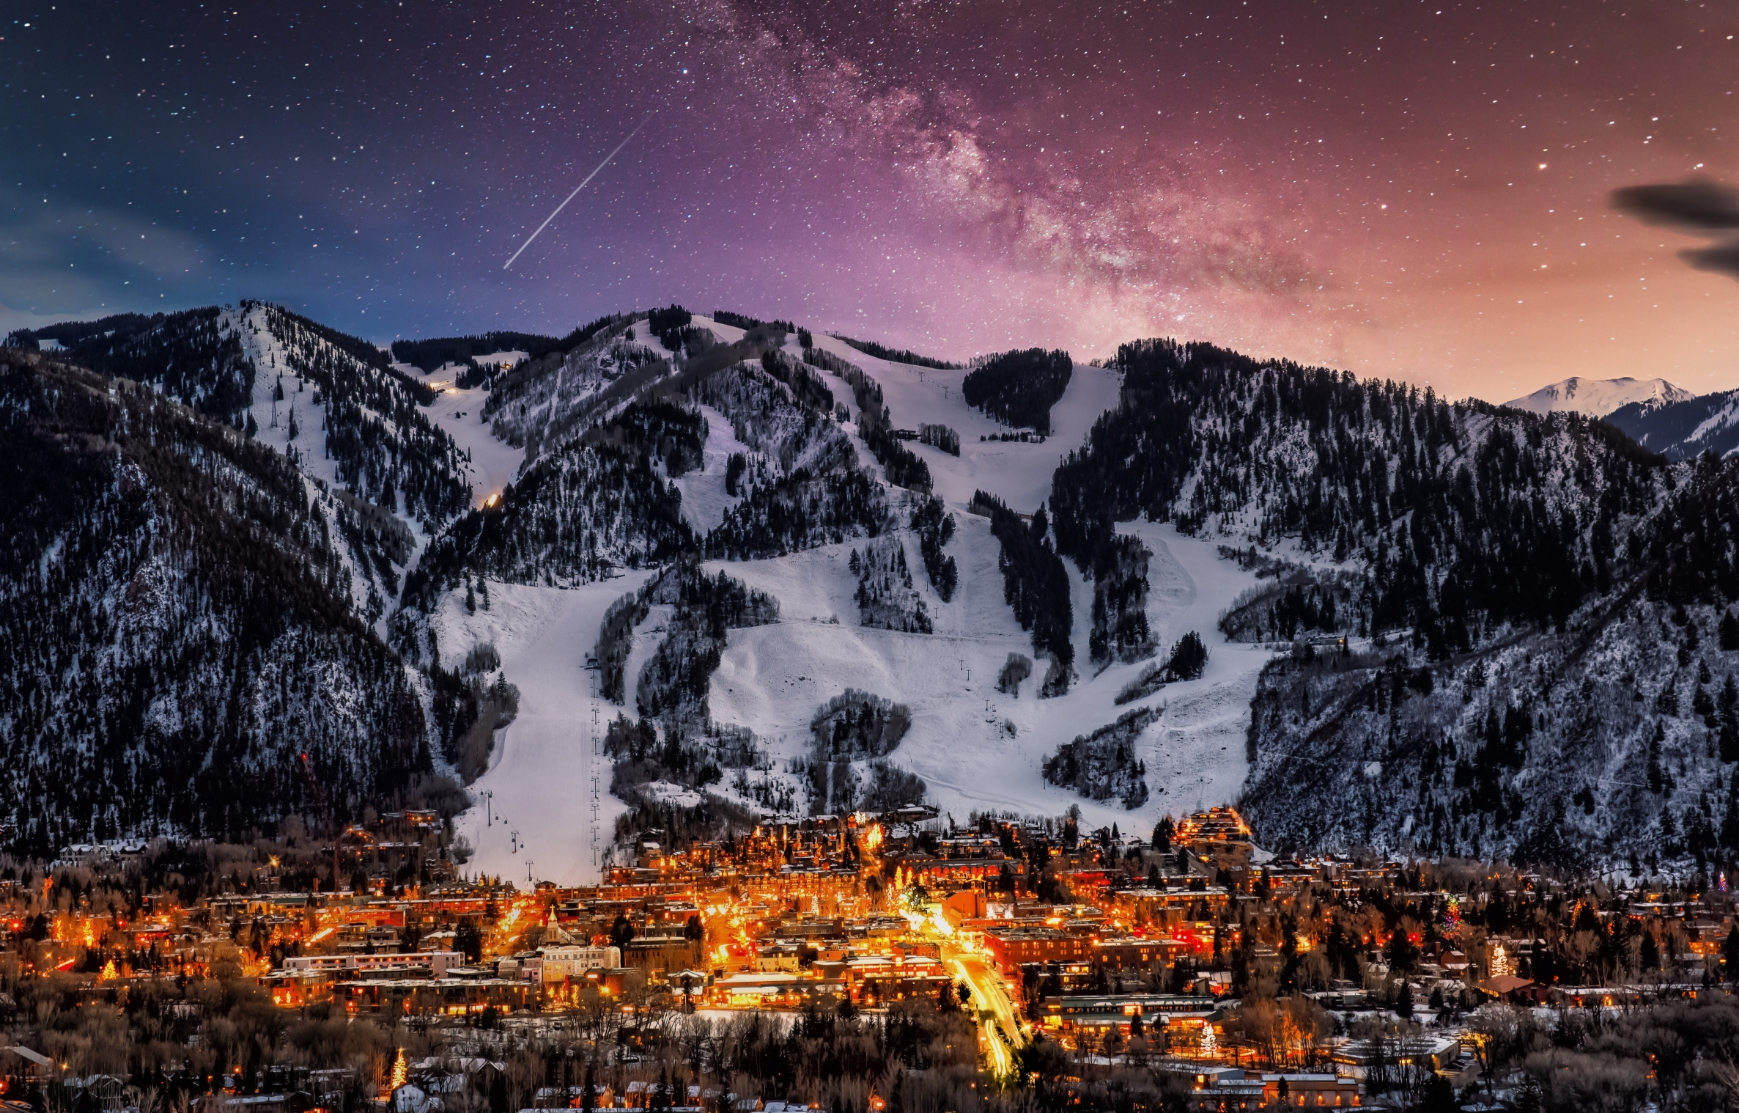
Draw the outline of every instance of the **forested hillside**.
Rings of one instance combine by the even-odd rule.
[[[1058,547],[1087,570],[1100,564],[1120,520],[1172,520],[1184,531],[1227,539],[1227,556],[1274,577],[1275,586],[1231,607],[1221,624],[1234,639],[1348,635],[1357,645],[1297,643],[1262,675],[1252,712],[1245,803],[1261,838],[1280,848],[1386,846],[1574,865],[1636,853],[1641,867],[1700,862],[1739,850],[1739,696],[1727,695],[1739,666],[1739,579],[1734,566],[1739,465],[1705,461],[1675,468],[1604,424],[1564,413],[1542,418],[1475,404],[1450,405],[1416,389],[1281,363],[1262,363],[1206,346],[1149,341],[1121,348],[1122,400],[1058,471],[1051,504]],[[1277,546],[1296,560],[1261,556]]]
[[[583,439],[536,461],[496,504],[469,512],[431,544],[417,568],[406,580],[405,602],[430,606],[439,592],[474,574],[515,583],[576,584],[605,579],[616,569],[666,562],[698,542],[681,516],[679,493],[669,479],[695,467],[705,438],[705,422],[697,413],[671,403],[634,404]],[[417,643],[412,638],[401,645],[415,660]]]
[[[1071,453],[1057,472],[1051,503],[1058,548],[1087,570],[1110,545],[1115,523],[1139,516],[1256,545],[1292,537],[1301,548],[1336,562],[1357,557],[1370,573],[1358,613],[1343,617],[1360,634],[1409,628],[1435,658],[1469,649],[1476,639],[1508,624],[1563,623],[1590,593],[1611,589],[1619,539],[1630,523],[1651,510],[1663,480],[1659,459],[1601,423],[1564,413],[1542,418],[1478,404],[1451,405],[1416,387],[1354,379],[1351,374],[1255,360],[1205,345],[1145,341],[1121,347],[1115,365],[1125,374],[1121,405],[1097,422],[1084,449]]]
[[[1606,421],[1622,430],[1640,444],[1673,460],[1688,460],[1708,451],[1723,459],[1739,449],[1739,391],[1725,391],[1664,403],[1652,401],[1627,404],[1606,416]]]
[[[309,422],[318,419],[324,432],[323,454],[334,462],[338,482],[359,497],[420,522],[431,533],[467,509],[470,491],[463,477],[458,448],[448,434],[431,423],[421,409],[434,398],[430,388],[393,368],[386,352],[275,306],[245,303],[233,327],[248,330],[258,351],[256,375],[273,377],[279,401],[289,401],[284,390],[302,390],[304,382],[314,386]]]
[[[159,833],[240,835],[290,815],[341,819],[412,790],[432,761],[415,685],[391,651],[355,616],[332,535],[346,507],[311,486],[284,457],[150,389],[128,386],[36,355],[0,348],[0,660],[0,794],[20,846],[44,854],[70,841]]]
[[[1041,434],[1049,434],[1051,409],[1064,395],[1072,374],[1072,362],[1067,352],[1035,349],[1008,352],[974,361],[973,368],[962,381],[962,392],[966,402],[1007,425],[1030,428]]]
[[[374,346],[273,305],[245,301],[236,309],[205,308],[152,316],[126,315],[88,323],[72,322],[12,337],[14,344],[39,345],[41,339],[55,339],[67,349],[57,357],[106,375],[151,384],[170,397],[275,446],[301,464],[305,445],[315,446],[329,467],[304,468],[317,474],[327,470],[336,484],[362,500],[435,530],[452,518],[469,502],[457,446],[422,413],[434,395],[426,385],[392,368],[387,354]],[[357,562],[365,568],[375,563],[359,554]]]
[[[998,799],[1044,800],[1061,788],[1103,814],[1173,802],[1192,785],[1241,798],[1263,844],[1279,849],[1416,849],[1576,865],[1638,854],[1638,867],[1693,866],[1739,856],[1739,465],[1707,455],[1731,426],[1722,395],[1655,408],[1641,448],[1612,423],[1436,399],[1431,391],[1166,339],[1127,343],[1107,367],[1037,348],[975,361],[959,393],[922,356],[730,313],[699,317],[678,306],[603,316],[558,339],[506,331],[401,344],[397,356],[273,306],[78,321],[14,335],[0,392],[0,465],[13,469],[1,506],[0,650],[12,664],[0,680],[0,781],[31,847],[115,834],[234,831],[290,814],[324,818],[408,791],[435,767],[497,778],[495,740],[525,697],[544,739],[566,739],[587,683],[579,663],[527,647],[594,648],[601,695],[621,710],[599,753],[621,799],[637,808],[846,809],[976,790],[934,751],[992,754]],[[530,358],[438,396],[413,373],[508,349]],[[491,485],[473,498],[470,450],[495,451]],[[308,752],[316,779],[285,757]]]

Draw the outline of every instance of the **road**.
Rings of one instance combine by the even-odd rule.
[[[982,956],[967,951],[954,951],[946,958],[957,977],[969,985],[972,991],[972,1005],[980,1016],[989,1061],[996,1074],[1005,1075],[1013,1069],[1013,1048],[1021,1046],[1025,1041],[1019,1010],[1009,996],[1004,981]]]

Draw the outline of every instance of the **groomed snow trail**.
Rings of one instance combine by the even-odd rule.
[[[488,769],[469,789],[479,804],[457,818],[456,829],[475,849],[467,870],[523,883],[528,874],[568,886],[597,879],[590,840],[592,782],[598,777],[600,850],[613,840],[615,820],[626,807],[609,794],[611,767],[607,758],[593,758],[591,737],[594,707],[600,734],[616,709],[606,701],[591,699],[592,677],[585,667],[587,655],[594,652],[603,615],[612,601],[641,587],[649,573],[634,571],[620,578],[571,590],[490,583],[491,610],[466,614],[460,593],[447,596],[434,620],[446,663],[461,662],[474,644],[493,643],[499,653],[506,678],[521,690],[518,718],[497,733]],[[480,793],[492,793],[486,808]]]

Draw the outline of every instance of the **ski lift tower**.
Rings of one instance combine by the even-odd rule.
[[[599,869],[600,850],[599,845],[600,832],[601,788],[599,768],[603,758],[603,747],[601,735],[599,700],[601,683],[601,669],[595,654],[587,654],[585,667],[589,674],[591,713],[589,732],[592,759],[589,764],[590,778],[590,809],[589,842],[593,870]]]

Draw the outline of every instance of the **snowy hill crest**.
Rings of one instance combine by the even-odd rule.
[[[1622,407],[1634,405],[1649,409],[1689,400],[1696,395],[1661,378],[1639,379],[1624,377],[1606,380],[1591,380],[1573,376],[1506,403],[1507,407],[1537,414],[1571,410],[1592,417],[1605,417]]]

